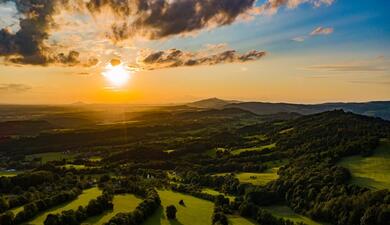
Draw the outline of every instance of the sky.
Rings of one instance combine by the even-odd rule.
[[[250,101],[306,103],[339,102],[353,102],[390,100],[390,2],[385,0],[230,0],[27,0],[0,0],[0,104],[67,104],[75,102],[96,103],[157,104],[187,102],[212,97]]]

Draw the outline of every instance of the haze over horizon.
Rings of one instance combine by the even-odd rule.
[[[0,104],[70,104],[76,102],[126,104],[164,104],[189,102],[214,97],[246,101],[304,103],[390,101],[390,31],[388,10],[390,6],[389,1],[294,0],[279,1],[271,0],[197,1],[193,0],[175,1],[144,1],[144,5],[138,1],[124,0],[120,6],[113,1],[100,2],[96,0],[82,1],[45,0],[33,1],[0,0]]]

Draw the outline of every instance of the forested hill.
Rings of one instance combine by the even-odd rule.
[[[245,102],[229,101],[215,98],[211,98],[187,104],[189,106],[199,108],[238,108],[249,111],[255,113],[259,115],[268,115],[278,113],[296,113],[304,115],[314,114],[329,111],[340,109],[345,111],[352,112],[358,114],[382,118],[390,121],[390,101],[376,101],[372,102],[350,103],[334,103],[312,104],[303,104],[281,103],[253,102]]]
[[[257,114],[261,115],[266,114],[271,114],[283,112],[290,112],[297,113],[305,115],[340,109],[345,111],[352,112],[358,114],[376,117],[380,117],[387,120],[390,120],[390,101],[384,101],[382,102],[375,102],[353,103],[336,103],[314,104],[307,105],[303,104],[276,103],[251,102],[247,102],[230,104],[227,104],[223,107],[228,108],[239,108],[250,111]]]

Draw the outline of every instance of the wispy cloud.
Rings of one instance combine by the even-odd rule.
[[[311,65],[304,68],[306,70],[316,71],[323,72],[381,72],[390,71],[390,61],[385,58],[379,58],[381,59],[375,58],[377,59],[371,59],[363,61],[354,61],[345,63],[327,64]]]
[[[316,28],[307,35],[295,37],[291,39],[292,41],[299,42],[303,42],[308,39],[314,36],[325,35],[329,35],[333,33],[334,32],[334,28],[330,27],[321,27],[321,26]]]
[[[313,31],[309,34],[313,36],[320,35],[329,35],[333,33],[334,32],[334,28],[330,27],[317,27],[317,28],[313,30]]]
[[[0,92],[15,93],[24,92],[29,90],[33,88],[32,87],[27,85],[21,84],[10,83],[4,84],[0,84]]]
[[[306,38],[307,37],[302,36],[300,37],[295,37],[291,39],[292,41],[299,42],[304,42]]]

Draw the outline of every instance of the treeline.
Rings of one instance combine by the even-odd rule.
[[[233,175],[216,176],[206,175],[201,175],[197,172],[193,171],[187,171],[182,174],[181,177],[182,178],[181,182],[185,184],[191,184],[203,187],[209,187],[213,189],[219,190],[220,192],[232,195],[244,195],[246,188],[251,184],[244,184],[240,183],[238,179]]]
[[[219,195],[215,197],[214,205],[214,209],[212,217],[212,224],[215,225],[227,225],[229,224],[227,215],[225,214],[230,214],[232,213],[230,208],[229,199],[224,197],[223,195]]]
[[[278,218],[274,216],[270,213],[264,209],[261,208],[255,204],[249,201],[245,201],[240,205],[239,210],[240,215],[244,217],[251,218],[257,222],[258,224],[265,225],[295,225],[293,224],[300,225],[305,225],[305,223],[301,222],[294,223],[293,221],[284,219],[285,218]]]
[[[133,212],[127,213],[119,213],[112,218],[111,218],[109,222],[106,223],[106,225],[138,225],[143,223],[148,218],[153,215],[158,208],[161,207],[161,201],[157,192],[155,189],[149,189],[146,193],[145,199],[141,202]]]
[[[88,177],[74,175],[73,173],[65,173],[59,174],[47,171],[38,171],[29,173],[21,174],[14,177],[4,177],[0,178],[2,182],[3,188],[1,193],[7,195],[7,197],[0,197],[0,213],[26,204],[32,202],[51,197],[55,194],[64,190],[69,190],[75,187],[82,189],[84,189],[92,186],[92,178]],[[4,189],[9,188],[9,191]]]
[[[0,177],[0,193],[16,193],[20,190],[27,189],[30,187],[34,187],[40,185],[44,183],[51,183],[55,180],[57,180],[61,178],[57,175],[51,172],[47,171],[37,171],[35,172],[24,173],[13,177],[3,177],[5,176]]]
[[[210,194],[204,193],[201,192],[200,188],[190,185],[183,184],[179,184],[177,185],[171,185],[172,192],[173,191],[174,191],[182,193],[189,195],[206,200],[214,202],[215,200],[215,196]]]
[[[79,225],[88,218],[102,214],[104,211],[113,209],[113,205],[112,201],[113,199],[113,195],[107,193],[103,193],[103,194],[95,199],[90,200],[86,207],[81,206],[76,210],[71,210],[63,211],[59,214],[49,214],[45,220],[43,225]]]
[[[27,221],[42,212],[50,208],[75,199],[79,195],[82,193],[82,190],[78,188],[74,188],[71,190],[65,191],[61,191],[61,192],[50,197],[44,199],[40,199],[30,203],[24,206],[24,209],[14,216],[12,212],[7,212],[1,215],[0,214],[0,219],[1,223],[0,224],[5,225],[20,224]]]

